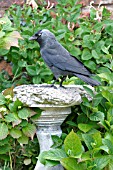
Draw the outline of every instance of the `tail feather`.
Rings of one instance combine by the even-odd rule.
[[[79,74],[73,74],[78,77],[88,84],[92,86],[97,86],[101,84],[101,83],[89,77]]]

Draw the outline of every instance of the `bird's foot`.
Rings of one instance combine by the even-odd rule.
[[[66,87],[62,85],[58,86],[65,89],[66,89]]]
[[[52,88],[57,89],[57,87],[53,84],[49,87],[54,87]]]

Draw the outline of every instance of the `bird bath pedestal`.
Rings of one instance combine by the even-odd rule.
[[[71,106],[78,105],[82,102],[82,96],[86,96],[90,101],[92,99],[91,98],[83,88],[83,86],[75,85],[70,86],[70,85],[65,86],[65,88],[58,87],[58,88],[51,87],[48,85],[22,85],[15,88],[14,89],[14,101],[17,97],[24,105],[26,105],[30,107],[37,107],[42,109],[42,111],[41,116],[37,119],[36,123],[37,127],[37,132],[36,132],[40,147],[40,153],[44,151],[50,150],[51,146],[52,146],[53,142],[51,138],[51,135],[56,135],[60,137],[62,133],[60,126],[66,118],[71,112]],[[40,160],[38,160],[36,165],[35,170],[64,170],[64,168],[60,165],[58,165],[54,167],[43,167],[45,166],[38,161]]]

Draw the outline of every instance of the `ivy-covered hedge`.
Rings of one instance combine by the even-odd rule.
[[[95,88],[97,94],[94,94],[88,87],[84,86],[87,91],[94,98],[90,103],[84,96],[83,102],[80,106],[72,108],[72,113],[65,121],[62,126],[63,133],[61,138],[54,136],[52,137],[54,142],[53,149],[50,151],[42,153],[39,157],[40,160],[43,164],[51,166],[55,165],[60,162],[67,170],[80,170],[84,169],[93,170],[99,170],[103,169],[112,170],[113,168],[113,89],[113,22],[110,18],[110,12],[105,8],[98,7],[98,9],[90,8],[90,15],[84,18],[81,14],[81,5],[76,3],[75,5],[76,0],[59,0],[55,8],[52,8],[46,4],[38,5],[37,9],[30,7],[32,6],[25,5],[21,8],[20,6],[14,5],[6,12],[6,16],[0,20],[0,56],[10,64],[12,68],[13,76],[8,75],[6,71],[1,71],[0,76],[0,91],[1,91],[7,88],[11,88],[5,91],[4,94],[0,94],[0,166],[6,170],[15,169],[17,170],[22,169],[33,169],[36,162],[36,158],[38,155],[38,142],[35,135],[36,128],[33,122],[40,114],[40,110],[31,110],[28,108],[23,106],[20,101],[12,102],[12,88],[16,86],[16,85],[27,84],[52,83],[53,76],[51,72],[44,63],[40,55],[40,50],[38,44],[35,42],[29,42],[29,37],[38,30],[46,28],[53,32],[60,43],[73,55],[82,61],[92,72],[98,76],[94,77],[101,82],[101,86]],[[67,78],[64,84],[80,84],[84,85],[84,82],[75,77]],[[13,45],[8,42],[15,42]],[[19,38],[19,44],[16,42]]]

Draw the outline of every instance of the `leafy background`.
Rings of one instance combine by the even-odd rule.
[[[81,4],[76,3],[78,1],[60,0],[54,9],[47,5],[45,2],[34,6],[26,5],[22,6],[14,5],[9,8],[4,17],[0,19],[0,60],[8,64],[9,70],[1,69],[0,76],[0,89],[1,93],[6,88],[4,94],[0,94],[0,168],[6,170],[33,169],[36,163],[36,158],[39,153],[39,148],[37,139],[35,134],[36,128],[33,121],[39,117],[41,112],[39,109],[32,110],[26,107],[25,108],[19,100],[12,102],[12,91],[13,87],[23,84],[31,84],[52,83],[53,76],[51,72],[44,63],[40,55],[40,50],[38,44],[35,42],[30,42],[28,39],[38,30],[46,28],[53,32],[58,40],[71,54],[76,56],[79,59],[96,75],[95,79],[101,81],[101,86],[95,88],[97,94],[94,94],[90,89],[85,86],[85,90],[94,98],[90,103],[85,96],[81,105],[72,108],[72,112],[62,125],[62,130],[63,132],[61,138],[54,136],[52,138],[54,142],[53,149],[38,156],[43,164],[51,166],[58,164],[59,162],[68,170],[82,169],[95,170],[99,170],[103,169],[112,170],[113,168],[113,86],[113,61],[112,57],[113,47],[113,22],[110,18],[111,14],[106,8],[99,8],[98,11],[92,7],[88,16],[83,17],[81,13]],[[64,84],[80,84],[84,85],[84,82],[75,77],[67,78]],[[97,11],[100,17],[97,18]]]

